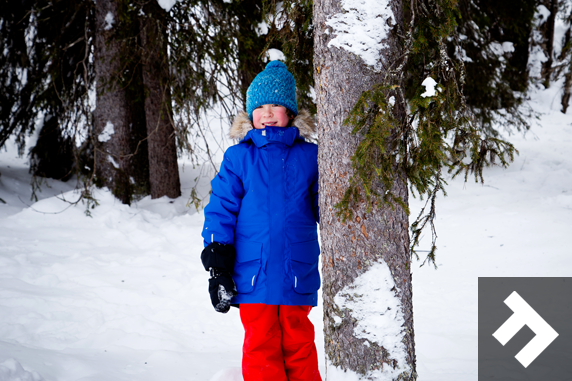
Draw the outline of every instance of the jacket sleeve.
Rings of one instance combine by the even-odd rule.
[[[212,190],[209,203],[206,207],[204,212],[205,216],[205,221],[202,233],[205,246],[213,242],[225,244],[234,244],[234,235],[238,213],[239,213],[242,199],[244,194],[243,184],[241,180],[229,149],[225,153],[221,167],[219,172],[211,182]]]
[[[311,201],[312,205],[312,209],[316,222],[318,223],[320,222],[319,209],[319,175],[317,170],[316,174],[310,188]]]

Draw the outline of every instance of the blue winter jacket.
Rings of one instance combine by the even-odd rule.
[[[233,124],[234,137],[245,136],[238,144],[227,149],[219,172],[211,182],[212,190],[209,203],[205,209],[205,222],[202,234],[205,246],[213,242],[233,244],[236,250],[236,258],[233,276],[239,294],[231,300],[233,304],[260,303],[272,305],[317,305],[317,291],[320,286],[318,262],[320,252],[317,235],[318,209],[318,186],[317,145],[304,140],[298,127],[268,127],[258,130],[253,128],[247,115],[242,113]],[[315,125],[306,113],[302,113],[294,120],[293,125],[304,124],[300,129],[307,135]]]

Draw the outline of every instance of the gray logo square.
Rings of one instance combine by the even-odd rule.
[[[550,379],[552,381],[568,380],[572,379],[572,278],[522,277],[517,278],[499,277],[480,277],[478,283],[478,380],[520,380],[538,381]],[[507,340],[503,346],[502,339]],[[534,330],[542,333],[537,335]]]

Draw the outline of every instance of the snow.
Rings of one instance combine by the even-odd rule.
[[[543,20],[547,20],[551,13],[549,9],[545,6],[543,4],[539,4],[541,5],[538,5],[537,10],[538,17],[539,17]]]
[[[112,28],[115,21],[114,20],[114,15],[110,12],[106,13],[105,22],[104,30],[109,30]]]
[[[428,77],[422,82],[422,86],[424,86],[426,90],[425,92],[420,95],[423,97],[431,97],[436,95],[436,91],[435,88],[437,84],[437,83],[432,77]]]
[[[175,5],[178,0],[158,0],[159,5],[166,11],[169,12],[174,5]]]
[[[491,49],[495,55],[501,56],[505,53],[510,53],[514,52],[515,48],[513,43],[508,41],[506,41],[502,43],[496,42],[492,42],[490,45]]]
[[[509,41],[506,41],[502,43],[502,49],[504,53],[511,53],[515,51],[514,45],[513,43]]]
[[[119,169],[120,167],[119,165],[111,155],[108,155],[107,157],[108,161],[112,164],[114,168]]]
[[[464,49],[459,45],[457,45],[457,49],[455,51],[455,56],[456,58],[465,62],[473,62],[473,60],[469,57],[468,57],[465,49]]]
[[[449,182],[448,197],[438,200],[437,218],[438,248],[437,257],[438,271],[428,267],[413,266],[413,299],[418,373],[420,381],[477,380],[477,277],[566,277],[572,274],[572,260],[569,237],[572,226],[570,202],[572,195],[572,157],[568,154],[572,139],[572,118],[559,112],[561,83],[554,83],[550,89],[533,93],[531,105],[536,110],[544,113],[538,125],[525,135],[514,135],[510,138],[520,152],[509,169],[494,167],[485,171],[485,186],[470,181],[465,184],[460,178]],[[422,202],[411,199],[412,219]],[[420,248],[430,248],[430,233]]]
[[[45,381],[37,372],[33,371],[29,371],[25,370],[17,360],[10,358],[0,364],[0,379],[8,381]]]
[[[198,194],[207,194],[214,171],[211,166],[195,167],[184,158],[179,161],[183,195],[176,200],[145,198],[128,206],[120,204],[106,189],[94,192],[100,205],[91,210],[92,218],[85,216],[85,204],[69,205],[78,198],[73,179],[67,183],[47,179],[37,202],[32,202],[27,160],[18,157],[13,141],[0,154],[0,196],[6,203],[0,202],[0,380],[5,381],[121,381],[126,380],[149,381],[240,381],[241,345],[244,333],[236,307],[227,314],[215,313],[208,296],[208,276],[201,264],[203,214],[186,205],[198,178]],[[437,200],[438,270],[413,262],[413,299],[418,381],[477,381],[477,292],[478,276],[571,276],[572,260],[569,238],[572,227],[572,127],[570,115],[560,114],[560,83],[532,94],[531,106],[544,115],[528,134],[510,136],[520,153],[508,169],[492,168],[485,170],[485,185],[448,179],[448,197]],[[322,312],[320,306],[309,314],[316,328],[316,339],[322,376],[326,370],[322,328]],[[328,381],[356,381],[355,375],[328,367]],[[424,201],[410,198],[411,218],[415,217]],[[430,247],[430,234],[422,240],[420,250]]]
[[[110,140],[112,135],[115,133],[113,123],[110,122],[112,121],[107,121],[107,122],[103,130],[98,136],[98,141],[102,142],[106,142]]]
[[[257,25],[255,29],[257,34],[260,36],[268,34],[268,32],[269,28],[268,25],[264,20]]]
[[[381,50],[387,47],[384,41],[387,37],[392,27],[395,23],[395,19],[388,0],[342,0],[341,4],[343,12],[333,15],[330,19],[326,21],[326,25],[330,26],[336,35],[328,44],[328,47],[335,47],[346,50],[358,56],[363,60],[365,64],[371,66],[374,70],[379,71],[382,69],[381,54]]]
[[[554,31],[554,35],[553,44],[554,42],[553,58],[558,59],[561,55],[562,50],[565,39],[565,34],[568,29],[571,25],[572,20],[569,21],[565,19],[565,12],[558,12],[555,20]],[[572,3],[569,2],[569,6],[572,6]]]
[[[283,62],[285,62],[286,59],[284,53],[280,50],[273,48],[269,49],[268,49],[265,55],[266,60],[269,62],[275,60],[279,60]]]
[[[211,381],[243,381],[242,373],[240,368],[232,368],[228,369],[224,369],[216,373],[210,380]]]
[[[357,338],[362,338],[385,348],[390,354],[391,358],[397,361],[398,366],[394,369],[387,366],[379,371],[369,371],[365,378],[375,380],[393,380],[406,370],[411,373],[410,368],[401,365],[406,363],[406,349],[402,340],[404,336],[402,325],[405,321],[401,308],[401,304],[395,291],[391,291],[396,286],[387,263],[375,263],[364,273],[355,279],[353,284],[345,287],[334,297],[334,301],[341,310],[348,313],[358,322],[354,329],[354,333]],[[347,371],[344,376],[343,380],[353,372]],[[328,374],[333,366],[328,362]],[[328,381],[338,381],[338,377],[333,377]]]
[[[360,376],[354,372],[350,371],[345,371],[342,369],[334,366],[327,360],[326,374],[325,381],[360,381]]]

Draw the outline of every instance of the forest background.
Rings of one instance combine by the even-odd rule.
[[[0,33],[2,49],[0,76],[2,82],[0,148],[13,136],[21,154],[29,157],[34,189],[39,189],[43,178],[69,179],[73,176],[84,190],[81,199],[89,202],[92,186],[107,186],[124,204],[144,197],[179,196],[178,175],[175,167],[177,155],[189,155],[194,164],[214,163],[213,152],[220,152],[224,139],[224,128],[238,111],[244,109],[246,87],[271,57],[283,59],[296,78],[299,106],[315,113],[312,2],[304,1],[160,1],[24,1],[20,4],[4,0]],[[498,2],[482,0],[453,2],[453,14],[442,20],[455,26],[446,37],[448,54],[456,64],[464,66],[463,91],[467,105],[480,129],[487,135],[496,137],[498,130],[522,131],[530,128],[533,116],[525,101],[531,85],[548,87],[564,78],[561,98],[562,112],[566,113],[571,98],[570,2],[561,0]],[[427,62],[410,64],[406,70],[407,98],[411,100],[424,89],[421,83],[437,62],[430,62],[432,48],[428,42],[425,55]],[[32,147],[26,147],[26,137],[37,135]],[[190,202],[199,202],[200,197],[193,193]]]

